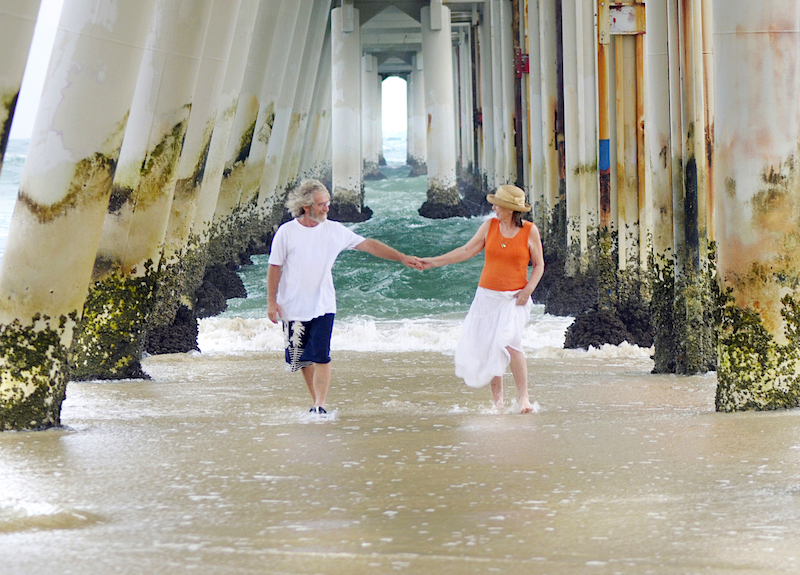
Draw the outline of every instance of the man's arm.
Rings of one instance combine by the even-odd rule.
[[[356,250],[363,251],[380,258],[400,262],[408,267],[418,269],[422,269],[421,265],[416,257],[406,255],[399,251],[379,241],[368,238],[363,241],[355,247]]]
[[[282,317],[282,311],[277,302],[277,297],[278,287],[281,275],[282,266],[274,265],[268,265],[267,286],[268,292],[267,296],[268,302],[268,317],[273,323],[277,323],[278,319]]]

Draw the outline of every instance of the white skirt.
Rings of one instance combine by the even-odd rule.
[[[516,305],[517,291],[496,291],[478,287],[473,301],[464,322],[461,335],[455,351],[455,373],[470,387],[478,388],[488,385],[494,377],[504,375],[510,362],[510,355],[506,348],[509,347],[522,352],[522,333],[529,318],[532,305],[531,299],[524,307]]]

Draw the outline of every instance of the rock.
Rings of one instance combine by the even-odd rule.
[[[197,341],[198,335],[197,320],[194,313],[186,306],[180,306],[171,325],[155,327],[147,333],[145,344],[145,352],[153,355],[175,353],[184,353],[194,350],[200,351]]]

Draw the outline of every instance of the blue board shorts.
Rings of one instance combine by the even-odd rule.
[[[335,314],[326,314],[307,321],[283,321],[285,352],[285,359],[287,366],[287,371],[294,372],[315,363],[327,363],[331,362],[330,353],[330,345]]]

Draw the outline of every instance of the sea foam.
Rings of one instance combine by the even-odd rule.
[[[372,318],[363,317],[335,321],[331,344],[332,350],[372,352],[399,352],[428,351],[449,354],[454,352],[461,330],[462,320],[427,319],[423,318],[391,321],[379,321]],[[199,323],[198,345],[203,353],[236,353],[252,351],[280,351],[284,346],[281,324],[274,324],[266,318],[212,317],[203,319]],[[532,357],[567,357],[620,358],[647,357],[652,354],[652,348],[641,348],[624,342],[618,346],[607,345],[587,350],[563,350],[565,332],[574,319],[567,317],[558,317],[545,314],[528,323],[523,334],[523,350]]]

